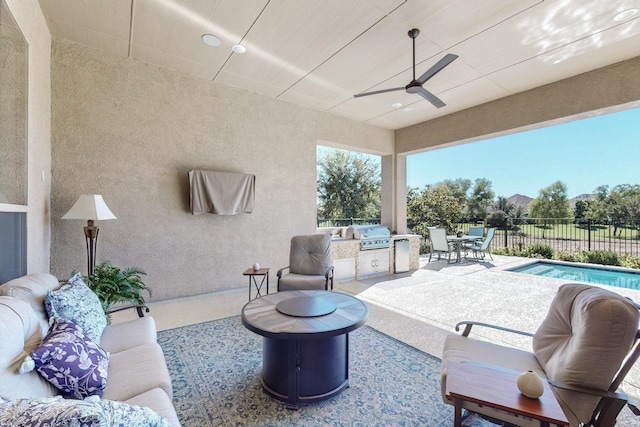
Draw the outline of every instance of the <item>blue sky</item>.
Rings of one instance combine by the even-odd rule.
[[[586,193],[591,193],[599,185],[640,184],[640,108],[628,110],[529,131],[412,155],[407,158],[407,186],[422,188],[427,184],[432,184],[448,179],[466,178],[474,181],[478,178],[485,178],[491,181],[495,196],[509,197],[517,193],[537,198],[540,190],[559,180],[567,184],[567,193],[570,198]]]

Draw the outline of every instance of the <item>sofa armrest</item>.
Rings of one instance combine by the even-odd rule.
[[[461,325],[466,325],[461,335],[467,337],[471,330],[474,325],[485,327],[526,336],[530,337],[534,337],[534,334],[504,327],[485,323],[480,322],[468,321],[461,321],[455,325],[455,330],[459,332]]]

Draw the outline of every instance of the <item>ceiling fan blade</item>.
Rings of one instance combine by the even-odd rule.
[[[457,58],[458,58],[458,55],[452,54],[449,53],[430,68],[416,80],[422,85],[431,78],[439,72]]]
[[[403,87],[392,88],[369,92],[354,95],[353,94],[354,98],[366,96],[379,94],[389,92],[401,90],[405,90],[405,89],[404,85]]]
[[[441,100],[430,92],[425,89],[421,87],[420,89],[413,93],[417,93],[421,96],[427,100],[437,108],[441,108],[445,106],[446,104]]]

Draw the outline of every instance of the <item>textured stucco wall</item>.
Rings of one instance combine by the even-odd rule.
[[[0,135],[0,203],[8,203],[22,205],[27,205],[27,134],[27,59],[28,52],[27,43],[4,2],[0,0],[0,70]]]
[[[101,221],[97,260],[108,259],[120,266],[137,266],[147,271],[146,283],[153,289],[153,301],[249,285],[241,273],[255,262],[270,268],[273,281],[277,269],[288,264],[289,241],[292,235],[314,233],[316,228],[316,143],[320,140],[361,147],[383,152],[393,152],[394,133],[191,77],[166,69],[115,56],[63,40],[54,39],[52,62],[53,113],[52,270],[58,277],[68,276],[74,269],[86,273],[86,253],[81,220],[60,220],[81,193],[101,193],[118,220]],[[256,174],[256,196],[254,213],[231,216],[191,215],[188,208],[188,171],[195,168]]]
[[[640,56],[631,59],[551,84],[510,96],[456,113],[405,128],[396,131],[396,154],[417,152],[438,146],[472,141],[542,126],[564,122],[572,119],[614,110],[640,105]]]
[[[27,156],[27,268],[28,272],[49,272],[50,257],[51,230],[50,226],[51,150],[51,82],[50,75],[51,53],[51,37],[37,0],[5,0],[24,36],[28,44],[28,111],[27,124],[28,134],[27,141],[28,145]]]

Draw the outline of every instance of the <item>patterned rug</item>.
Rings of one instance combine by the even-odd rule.
[[[440,359],[409,346],[367,326],[350,333],[350,387],[327,401],[303,405],[297,410],[291,410],[262,391],[259,380],[262,361],[262,338],[246,329],[238,316],[159,332],[158,340],[164,351],[174,387],[174,404],[183,427],[238,426],[417,426],[437,427],[453,426],[453,408],[442,402],[440,390]]]

